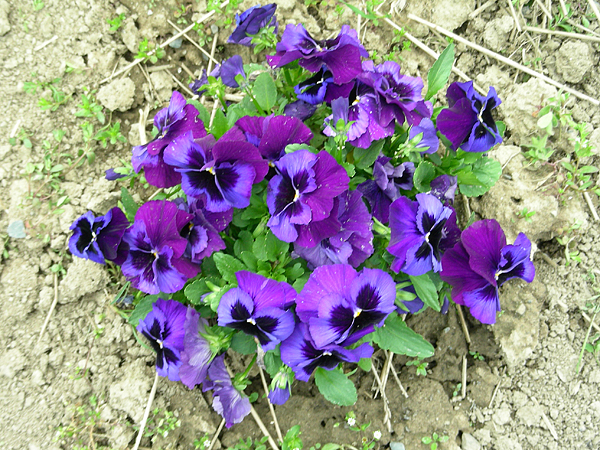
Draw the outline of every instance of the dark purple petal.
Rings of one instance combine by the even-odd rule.
[[[274,26],[275,28],[274,33],[277,34],[278,26],[277,21],[274,15],[277,5],[274,3],[260,7],[260,5],[252,7],[238,15],[236,13],[236,24],[237,26],[226,42],[248,46],[252,46],[252,35],[256,35],[262,28]]]
[[[183,350],[181,353],[181,358],[182,364],[179,369],[179,373],[182,383],[191,389],[200,384],[205,380],[210,363],[214,356],[210,348],[209,342],[202,336],[208,323],[205,319],[200,317],[199,313],[190,305],[187,309],[184,327],[185,332]]]
[[[228,59],[223,62],[220,69],[220,76],[222,80],[225,85],[233,88],[237,88],[240,86],[235,79],[237,75],[242,75],[245,80],[246,77],[243,66],[243,61],[241,55],[234,55]]]
[[[439,140],[437,136],[435,126],[430,118],[423,118],[419,124],[410,128],[409,139],[414,139],[417,135],[422,134],[421,140],[419,142],[416,146],[417,149],[421,149],[421,153],[431,154],[437,152],[439,145]]]
[[[477,115],[472,109],[471,102],[468,98],[464,98],[455,103],[453,109],[445,109],[441,111],[437,118],[437,128],[452,144],[454,150],[458,149],[463,142],[470,134],[477,119]]]
[[[484,324],[494,324],[496,320],[496,313],[501,310],[497,287],[489,284],[480,289],[466,292],[464,293],[463,298],[465,304],[470,310],[471,315]]]
[[[452,299],[456,304],[464,305],[465,303],[463,296],[466,292],[479,290],[489,285],[487,280],[472,270],[469,264],[469,255],[465,249],[462,242],[458,242],[455,247],[445,252],[442,258],[442,270],[440,274],[442,280],[446,282],[452,286]]]
[[[105,171],[105,178],[110,181],[113,181],[122,178],[129,176],[126,174],[122,174],[117,172],[113,169],[112,168]]]
[[[284,108],[284,115],[287,116],[296,118],[302,121],[304,121],[311,117],[316,112],[317,106],[308,103],[300,100],[287,104]]]
[[[448,175],[442,175],[437,177],[432,181],[430,185],[431,189],[430,193],[440,200],[445,206],[452,206],[455,197],[455,193],[458,186],[457,181],[457,177]]]
[[[505,246],[502,250],[502,255],[499,266],[499,270],[496,274],[498,285],[502,285],[507,280],[518,277],[529,283],[535,278],[535,268],[531,259],[531,243],[524,233],[520,233],[516,239],[514,244]]]
[[[469,255],[469,263],[472,270],[487,280],[491,284],[497,286],[496,273],[499,267],[502,254],[502,250],[506,244],[506,239],[503,231],[498,222],[493,219],[487,219],[476,222],[462,232],[461,239],[465,249]]]

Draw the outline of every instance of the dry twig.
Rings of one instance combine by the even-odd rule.
[[[562,31],[545,29],[536,27],[526,26],[524,31],[531,31],[533,32],[560,36],[577,39],[593,41],[594,42],[600,42],[600,38],[595,36],[591,36],[578,33],[564,32]]]
[[[461,325],[465,338],[466,342],[471,345],[471,341],[470,336],[462,310],[461,306],[459,304],[455,304]]]
[[[218,437],[226,422],[225,419],[222,419],[211,441],[209,447],[205,450],[212,450],[218,438]]]
[[[260,364],[258,364],[259,371],[262,383],[264,389],[268,404],[273,420],[277,435],[280,442],[283,442],[282,434],[278,422],[273,405],[268,397],[269,391],[264,374],[264,372]]]
[[[58,277],[57,273],[54,273],[54,298],[45,320],[41,329],[37,343],[40,342],[46,329],[58,301]]]
[[[214,52],[212,55],[208,52],[196,42],[192,39],[191,39],[184,31],[183,36],[185,38],[203,53],[211,60],[216,64],[218,64],[218,61],[214,59]],[[172,21],[168,20],[166,21],[179,33],[183,32],[182,31],[182,30],[175,25]]]
[[[144,414],[138,433],[135,444],[132,450],[138,450],[141,440],[143,436],[145,427],[147,422],[153,401],[156,393],[158,382],[159,377],[158,372],[156,372],[154,381],[148,401],[146,407]]]

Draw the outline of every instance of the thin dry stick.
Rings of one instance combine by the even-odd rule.
[[[46,318],[40,331],[39,337],[37,343],[39,344],[48,325],[52,314],[55,308],[58,301],[58,277],[57,273],[54,273],[54,299]]]
[[[180,63],[181,67],[190,77],[195,79],[196,77],[192,71],[182,62]]]
[[[216,61],[214,57],[215,51],[216,51],[216,47],[218,35],[218,33],[215,33],[212,44],[209,62],[208,63],[207,73],[210,74],[212,70],[212,67],[213,61]]]
[[[140,424],[140,428],[137,436],[135,444],[132,450],[138,450],[141,440],[143,436],[145,427],[147,422],[153,401],[156,393],[158,382],[159,377],[158,372],[156,372],[154,382],[150,394],[146,407],[142,421]]]
[[[261,430],[264,436],[266,436],[273,450],[279,450],[279,448],[277,444],[272,437],[258,414],[252,405],[251,406],[251,413],[254,419]]]
[[[463,357],[462,372],[462,376],[461,395],[462,399],[466,398],[467,377],[467,358],[465,354]]]
[[[164,188],[159,188],[149,197],[147,201],[149,201],[156,197],[156,196],[164,191]]]
[[[595,221],[599,221],[600,219],[596,210],[593,204],[588,192],[583,192],[583,196],[587,204],[591,211],[593,217]]]
[[[465,336],[465,339],[468,344],[471,344],[470,334],[469,333],[464,316],[462,310],[461,306],[459,304],[455,304],[459,317],[459,318],[463,332]]]
[[[413,14],[409,13],[408,18],[436,30],[445,35],[452,38],[456,41],[464,44],[482,53],[521,71],[538,78],[558,88],[570,93],[579,98],[590,102],[597,106],[600,106],[600,101],[568,87],[563,84],[559,83],[548,77],[525,66],[515,62],[499,54],[489,50],[477,44],[471,42],[437,25],[427,21]]]
[[[277,435],[280,442],[283,442],[283,438],[282,435],[275,412],[274,408],[268,396],[269,392],[269,388],[268,388],[262,367],[258,364],[259,371],[264,390],[267,397],[267,400],[269,407],[274,423]]]
[[[139,108],[139,116],[140,114],[139,124],[140,144],[143,145],[147,143],[147,139],[145,129],[145,125],[149,112],[150,105],[148,103],[144,109]]]
[[[564,2],[564,0],[559,0],[560,5],[562,12],[565,17],[568,15],[568,10],[567,12],[566,6]]]
[[[394,353],[390,351],[386,352],[387,357],[382,370],[382,384],[384,389],[385,389],[387,385],[387,381],[389,377],[390,369],[390,367],[392,364]]]
[[[556,430],[554,426],[549,420],[544,411],[542,409],[542,418],[544,422],[548,428],[554,439],[558,441],[559,439]],[[531,397],[533,402],[535,403],[538,408],[540,408],[540,404],[539,403],[535,397]]]
[[[14,126],[9,135],[9,138],[14,138],[16,135],[21,123],[21,119],[18,119]]]
[[[520,23],[518,19],[517,15],[514,9],[514,7],[512,3],[512,0],[507,0],[511,14],[515,22],[518,32],[521,32],[521,28]]]
[[[372,372],[378,384],[381,395],[383,401],[384,411],[384,417],[383,421],[387,426],[389,432],[392,433],[393,429],[391,423],[391,413],[388,402],[387,396],[383,387],[382,382],[375,368]]]
[[[179,80],[177,78],[173,73],[168,70],[165,70],[181,88],[192,97],[195,95],[190,89]]]
[[[185,33],[183,33],[183,37],[184,37],[197,48],[216,64],[218,64],[218,61],[214,59],[213,55],[209,53],[202,47]],[[174,24],[174,23],[169,20],[166,21],[177,31],[180,32],[183,31]]]
[[[490,401],[488,405],[488,408],[492,408],[492,406],[498,391],[502,383],[502,379],[496,386],[494,390]]]
[[[409,33],[406,33],[402,36],[405,37],[420,49],[435,59],[439,58],[440,54],[436,52],[430,48],[418,39]],[[452,71],[465,81],[469,81],[472,79],[459,69],[453,66]],[[395,28],[400,31],[405,31],[398,25],[394,22],[388,18],[382,19],[391,26]],[[486,96],[486,92],[474,82],[474,86],[476,90]]]
[[[212,126],[214,119],[216,115],[216,112],[218,108],[218,103],[220,103],[216,100],[214,100],[211,114],[209,124],[209,128],[212,128]]]
[[[557,268],[559,267],[557,263],[553,260],[545,253],[539,250],[535,253],[540,255],[544,261],[551,265],[552,267]]]
[[[472,19],[476,17],[488,8],[496,3],[496,0],[488,0],[488,1],[478,8],[469,14],[469,19]]]
[[[164,64],[166,65],[162,65],[147,67],[146,68],[147,73],[152,73],[161,71],[172,68],[175,66],[172,64]]]
[[[138,66],[138,67],[147,81],[149,85],[151,94],[154,100],[158,100],[159,97],[157,91],[155,90],[154,85],[145,69],[143,65]]]
[[[212,450],[218,438],[218,437],[226,422],[223,418],[217,429],[213,437],[207,450]]]
[[[543,12],[550,20],[553,18],[551,12],[549,11],[548,10],[541,0],[535,0],[535,1]]]
[[[592,322],[592,319],[584,312],[582,312],[582,315],[586,321],[592,324],[592,326],[595,330],[600,332],[600,327],[594,322]]]
[[[181,32],[176,34],[163,43],[156,48],[164,48],[172,42],[176,40],[184,34],[192,30],[195,25],[204,22],[215,14],[215,11],[211,11],[203,16],[196,22],[192,24],[185,29]],[[137,59],[132,62],[126,66],[110,76],[101,81],[100,80],[100,84],[110,81],[113,77],[117,76],[129,70],[144,60],[142,59]],[[227,0],[221,3],[220,8],[226,7],[230,0]],[[147,53],[149,57],[157,51],[155,49]]]
[[[408,398],[408,395],[401,382],[397,373],[395,369],[392,364],[391,369],[392,373],[402,393],[405,398]]]
[[[574,33],[559,31],[527,26],[524,31],[529,31],[546,34],[567,37],[576,39],[587,40],[595,42],[600,42],[600,38],[593,36],[586,35],[578,33]]]
[[[595,0],[588,0],[588,2],[592,10],[593,11],[597,21],[600,21],[600,12],[595,2]]]
[[[51,43],[58,39],[58,37],[59,36],[55,35],[53,37],[34,48],[34,52],[36,52],[44,48]]]

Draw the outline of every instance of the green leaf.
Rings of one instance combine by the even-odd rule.
[[[257,237],[253,246],[253,251],[258,260],[274,262],[278,260],[284,254],[289,250],[289,244],[276,238],[270,230],[267,230],[267,232]]]
[[[125,187],[121,187],[121,201],[123,205],[127,219],[131,222],[133,222],[136,213],[140,206],[136,203],[131,195]]]
[[[380,348],[392,351],[397,354],[405,355],[422,359],[430,357],[434,355],[434,347],[420,335],[411,330],[405,323],[396,313],[392,313],[387,319],[383,327],[377,328],[373,334],[373,340]]]
[[[276,375],[283,363],[280,357],[275,350],[265,352],[264,359],[265,368],[271,377],[273,377]]]
[[[431,181],[435,178],[436,171],[432,163],[426,161],[422,161],[417,167],[414,174],[413,179],[414,184],[416,189],[420,192],[426,192],[430,190],[430,185]]]
[[[211,133],[217,140],[224,134],[229,130],[228,122],[222,110],[217,109],[213,121],[211,129]]]
[[[368,148],[364,149],[356,147],[353,151],[354,161],[355,166],[360,169],[364,169],[371,166],[375,161],[379,155],[383,147],[385,141],[383,138],[372,143]]]
[[[195,305],[199,305],[203,304],[201,299],[203,295],[210,293],[212,290],[208,283],[214,286],[219,286],[219,279],[212,277],[204,277],[194,281],[186,286],[184,290],[185,297],[187,298],[189,302]]]
[[[223,279],[230,283],[237,284],[237,279],[235,273],[242,270],[247,270],[246,266],[240,261],[234,257],[230,255],[223,253],[219,252],[214,254],[213,257],[215,264],[221,275]]]
[[[187,103],[192,105],[196,108],[198,112],[198,116],[202,121],[205,126],[206,127],[210,122],[210,115],[202,103],[195,99],[188,99]]]
[[[460,192],[469,197],[474,197],[482,195],[488,191],[498,180],[502,172],[502,165],[497,161],[490,158],[482,158],[474,162],[471,173],[466,168],[457,173],[458,181]]]
[[[434,283],[428,275],[429,274],[424,274],[419,276],[409,276],[410,279],[415,289],[417,295],[426,305],[439,312],[441,309],[438,298],[438,294]]]
[[[138,327],[139,321],[144,319],[148,313],[152,310],[154,302],[158,299],[158,295],[148,295],[141,299],[129,317],[128,322],[135,327]]]
[[[454,60],[454,44],[450,44],[442,53],[430,70],[428,74],[428,86],[427,93],[424,100],[428,100],[436,94],[441,89],[446,85],[449,79]]]
[[[266,72],[262,73],[256,78],[253,89],[253,94],[261,108],[267,113],[269,113],[277,101],[277,91],[276,86],[270,74]]]
[[[239,332],[234,334],[231,342],[231,348],[235,351],[241,354],[246,355],[254,354],[257,350],[257,346],[253,336],[251,336],[243,332]]]
[[[357,400],[357,392],[353,382],[344,374],[337,369],[331,370],[326,370],[320,367],[315,370],[315,382],[322,395],[330,402],[342,406],[349,406],[355,404]]]
[[[363,370],[368,373],[371,369],[372,365],[372,360],[369,358],[361,358],[358,363],[358,366]]]

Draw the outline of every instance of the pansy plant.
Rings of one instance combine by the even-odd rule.
[[[106,176],[115,181],[123,169],[132,188],[142,171],[148,183],[166,190],[139,205],[125,187],[120,204],[101,216],[89,211],[74,221],[69,246],[74,255],[103,264],[118,265],[136,295],[130,319],[155,352],[157,374],[212,393],[213,405],[228,427],[240,422],[252,410],[246,390],[253,363],[263,364],[272,379],[267,395],[270,402],[283,405],[293,393],[295,381],[308,382],[313,378],[325,397],[337,405],[353,405],[358,395],[344,365],[362,364],[379,348],[421,359],[433,356],[433,345],[410,330],[411,316],[429,308],[446,313],[451,302],[466,306],[481,323],[493,324],[500,309],[500,286],[514,277],[530,282],[534,276],[530,241],[522,233],[509,245],[498,222],[492,219],[477,221],[461,232],[454,209],[455,196],[481,196],[499,179],[501,166],[484,154],[501,141],[501,128],[493,118],[500,99],[492,87],[485,96],[477,92],[472,82],[450,84],[446,94],[447,106],[431,104],[432,97],[447,83],[454,57],[450,44],[429,73],[425,97],[423,79],[409,75],[400,64],[390,61],[377,65],[370,60],[355,31],[346,24],[333,39],[317,39],[300,24],[286,26],[273,54],[261,66],[244,67],[242,57],[235,55],[190,85],[195,94],[219,98],[212,117],[200,102],[174,91],[168,105],[154,114],[155,136],[149,143],[132,148],[132,172],[118,167]],[[237,16],[230,44],[261,47],[265,34],[277,35],[276,4],[253,7]],[[229,351],[253,356],[243,373],[229,373]],[[236,104],[228,103],[225,89],[239,89],[245,98]]]

